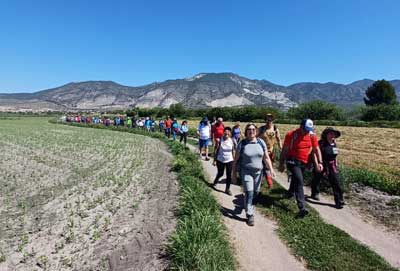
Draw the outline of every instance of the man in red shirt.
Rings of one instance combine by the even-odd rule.
[[[323,170],[322,161],[322,156],[319,147],[317,138],[313,131],[314,129],[312,120],[308,119],[304,119],[300,124],[300,128],[290,131],[286,134],[283,147],[281,153],[278,171],[283,172],[285,168],[285,160],[287,167],[291,174],[291,181],[289,189],[289,196],[295,196],[299,210],[300,210],[298,215],[301,219],[308,214],[308,210],[305,207],[305,201],[303,185],[304,185],[304,178],[303,176],[305,168],[309,160],[310,155],[313,151],[316,154],[318,162],[317,171],[320,172]]]
[[[165,127],[165,135],[169,138],[170,138],[171,132],[172,121],[168,115],[167,118],[164,123]]]
[[[213,125],[211,130],[213,142],[214,147],[217,148],[221,137],[224,135],[224,130],[225,128],[223,123],[223,119],[221,118],[222,117],[218,118],[216,123]]]

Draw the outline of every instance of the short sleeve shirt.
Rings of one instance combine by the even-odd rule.
[[[266,146],[263,140],[259,140],[259,142],[256,141],[252,142],[248,142],[244,144],[245,140],[243,140],[238,144],[237,148],[237,152],[240,153],[240,167],[245,170],[254,170],[258,171],[263,169],[263,162],[262,164],[264,154],[264,150],[266,150]],[[241,153],[241,148],[244,146],[244,149]]]
[[[298,127],[297,129],[290,131],[286,134],[284,142],[284,146],[288,148],[287,157],[289,159],[296,159],[304,163],[308,163],[308,158],[312,148],[318,147],[318,141],[316,136],[312,133],[307,133],[303,135]]]
[[[198,128],[199,134],[199,139],[206,140],[210,138],[210,127],[211,126],[207,125],[200,124]]]

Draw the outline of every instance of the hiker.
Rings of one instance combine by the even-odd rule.
[[[257,126],[251,123],[246,125],[245,132],[245,138],[238,145],[235,154],[235,156],[232,168],[232,181],[237,183],[237,177],[236,170],[239,169],[240,178],[243,184],[245,207],[247,219],[247,224],[250,226],[254,226],[254,213],[253,198],[260,192],[263,169],[265,164],[269,169],[273,177],[275,173],[264,141],[256,137],[257,133]]]
[[[145,120],[144,125],[146,129],[147,132],[150,132],[151,128],[151,121],[149,117],[146,117]]]
[[[205,153],[205,160],[208,161],[210,160],[208,156],[208,148],[211,130],[211,128],[207,117],[204,117],[200,122],[199,127],[198,125],[197,133],[199,137],[199,148],[200,160],[202,157],[203,149]]]
[[[172,122],[169,116],[167,116],[167,118],[164,123],[165,131],[165,135],[169,138],[170,138],[171,132],[171,128]]]
[[[129,117],[128,117],[126,122],[127,128],[132,128],[132,119]]]
[[[282,148],[282,144],[280,136],[279,130],[276,125],[273,124],[274,118],[272,114],[268,113],[265,118],[266,124],[262,126],[258,129],[258,133],[257,136],[263,140],[266,144],[268,151],[269,156],[273,164],[275,156],[274,151],[274,145],[277,144],[280,152]],[[270,188],[272,187],[272,178],[268,170],[267,172],[266,170],[265,174],[267,182]]]
[[[164,120],[160,119],[159,122],[159,131],[162,132],[164,131]]]
[[[234,158],[233,159],[234,144],[231,138],[231,127],[225,127],[223,136],[220,139],[217,147],[215,147],[214,154],[214,158],[213,165],[216,166],[218,171],[213,183],[213,187],[217,184],[219,179],[223,176],[225,168],[226,170],[226,184],[225,193],[232,196],[232,192],[230,190],[231,181],[232,173],[232,166]]]
[[[338,149],[336,143],[336,139],[340,137],[341,133],[337,130],[331,127],[327,127],[321,134],[321,138],[318,143],[322,154],[323,170],[322,172],[319,172],[314,169],[313,173],[314,173],[311,186],[312,189],[311,198],[315,200],[319,201],[320,183],[322,178],[326,177],[332,187],[334,196],[335,206],[338,210],[339,209],[343,208],[344,203],[343,194],[340,182],[337,161]],[[317,162],[317,158],[315,154],[313,155],[314,163]]]
[[[310,155],[312,151],[315,153],[317,160],[316,170],[320,173],[323,169],[322,158],[317,139],[314,133],[314,126],[311,119],[303,119],[299,128],[288,132],[285,137],[284,144],[280,156],[279,171],[283,172],[285,168],[285,163],[286,161],[287,168],[291,175],[291,181],[288,193],[289,198],[295,196],[299,210],[298,217],[302,218],[309,213],[305,207],[304,188],[303,190],[304,180],[304,176],[303,176],[306,166],[309,162]]]
[[[174,141],[175,141],[180,129],[179,123],[178,123],[176,118],[174,118],[171,126],[172,132],[172,136]]]
[[[211,126],[211,137],[213,141],[213,146],[216,147],[217,147],[220,139],[224,134],[224,128],[223,119],[220,117],[219,117],[214,125]]]
[[[151,117],[150,120],[150,124],[151,130],[150,128],[151,132],[155,132],[155,129],[156,125],[157,125],[155,120]]]
[[[236,150],[236,148],[241,138],[242,134],[240,126],[240,122],[238,122],[233,126],[232,131],[232,139]]]
[[[180,130],[180,142],[181,144],[183,140],[184,141],[184,145],[186,148],[188,134],[189,130],[189,128],[186,120],[185,120],[181,123]]]

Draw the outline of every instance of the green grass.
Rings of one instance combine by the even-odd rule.
[[[298,210],[294,201],[285,199],[286,190],[282,187],[275,183],[273,189],[267,191],[263,189],[258,206],[260,210],[277,221],[279,225],[278,233],[281,237],[293,251],[296,256],[303,259],[306,263],[308,269],[313,270],[328,271],[332,270],[349,271],[396,270],[387,263],[384,259],[368,248],[350,237],[348,234],[332,225],[325,223],[315,210],[310,208],[310,215],[302,219],[297,219],[295,214]]]
[[[236,265],[232,248],[228,240],[227,231],[222,221],[219,205],[211,194],[209,189],[205,184],[205,177],[200,163],[197,159],[196,155],[179,143],[168,140],[162,133],[149,133],[143,130],[115,126],[107,127],[102,125],[68,124],[75,126],[114,130],[149,136],[159,139],[169,145],[171,151],[175,156],[172,169],[177,172],[178,178],[180,185],[180,196],[178,212],[178,221],[176,232],[171,236],[170,241],[167,247],[167,251],[171,260],[169,270],[236,270]]]

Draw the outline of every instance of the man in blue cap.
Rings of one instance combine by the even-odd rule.
[[[316,155],[318,164],[316,170],[320,173],[323,169],[322,156],[319,147],[318,141],[316,136],[314,133],[314,127],[312,119],[303,119],[299,128],[288,132],[286,135],[280,157],[279,171],[283,172],[285,168],[285,161],[288,170],[291,174],[292,178],[288,192],[290,196],[295,195],[296,199],[299,210],[300,210],[298,215],[301,219],[308,214],[308,210],[305,207],[305,201],[303,185],[304,185],[304,176],[303,176],[306,166],[309,162],[310,155],[313,151]]]

